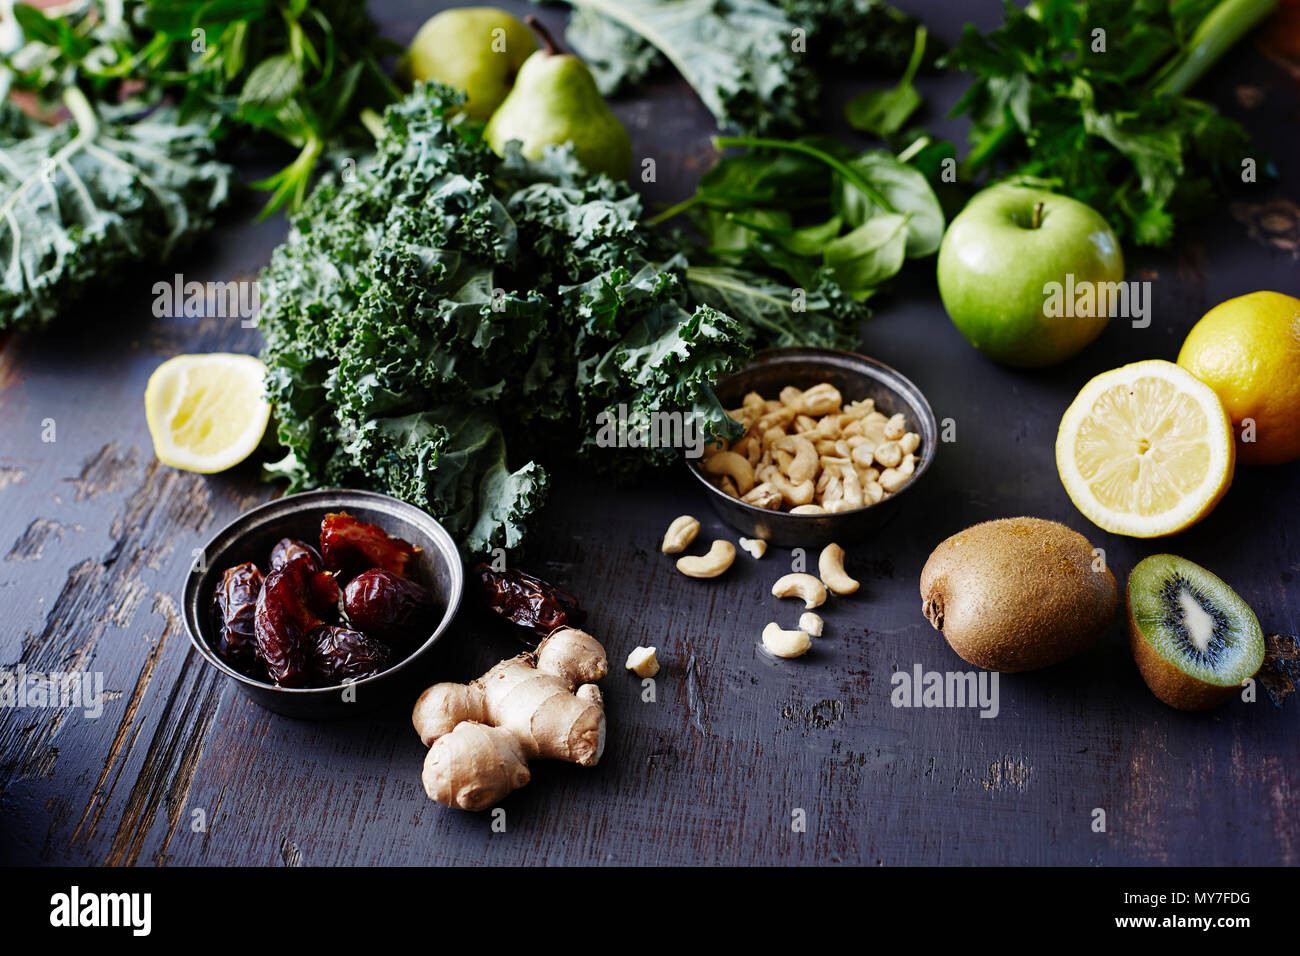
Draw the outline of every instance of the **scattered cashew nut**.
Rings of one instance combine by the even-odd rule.
[[[765,626],[762,635],[762,642],[765,649],[777,657],[786,658],[795,658],[801,656],[811,648],[811,640],[808,634],[801,630],[783,630],[777,623],[773,622]]]
[[[824,548],[819,557],[818,567],[821,581],[829,590],[838,595],[847,595],[855,592],[860,588],[860,583],[846,574],[843,564],[845,551],[837,543],[831,543]],[[817,605],[808,604],[810,608]]]
[[[660,669],[656,655],[656,648],[638,646],[629,654],[625,665],[627,669],[633,672],[638,676],[644,678],[656,676]]]
[[[689,546],[695,538],[700,528],[700,522],[691,515],[682,515],[674,519],[671,523],[664,536],[661,548],[662,553],[669,554],[679,553]]]
[[[677,569],[686,576],[705,579],[719,576],[729,569],[735,559],[735,547],[729,541],[718,539],[713,542],[708,553],[702,556],[685,556],[677,560],[676,565]]]
[[[818,615],[811,611],[805,611],[800,617],[798,623],[798,629],[808,634],[813,637],[818,637],[822,636],[824,623],[822,618]]]
[[[803,598],[806,610],[821,606],[827,599],[827,590],[823,583],[811,574],[803,573],[792,573],[783,576],[774,583],[771,593],[775,596],[781,598],[796,596]]]
[[[739,543],[741,547],[756,559],[761,559],[765,554],[767,547],[767,542],[762,539],[756,539],[741,537]]]

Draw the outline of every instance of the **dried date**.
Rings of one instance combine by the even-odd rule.
[[[409,567],[415,548],[408,542],[390,536],[380,527],[360,521],[347,513],[332,513],[325,516],[321,530],[321,552],[327,569],[338,572],[346,581],[370,568],[379,568],[401,577],[409,577]]]
[[[283,686],[304,686],[308,678],[308,665],[314,651],[308,639],[312,631],[323,624],[322,617],[338,602],[339,588],[331,575],[313,569],[309,560],[301,557],[291,561],[267,577],[256,605],[255,626],[258,653],[273,680]]]
[[[255,632],[256,605],[264,583],[264,576],[253,562],[246,562],[228,569],[224,572],[213,596],[213,609],[219,632],[218,654],[230,665],[245,673],[257,668],[257,644]]]
[[[533,647],[557,627],[580,624],[584,616],[575,596],[533,575],[514,569],[498,571],[485,564],[474,567],[480,596],[487,609],[502,619],[523,629],[516,632],[520,639]]]
[[[421,641],[431,633],[436,622],[436,602],[428,590],[416,583],[379,568],[374,568],[359,574],[344,589],[344,609],[351,624],[366,633],[395,644]]]
[[[371,676],[387,668],[392,658],[388,647],[381,642],[357,631],[344,627],[322,625],[315,628],[307,638],[311,649],[308,665],[310,681],[319,686],[329,686]]]
[[[309,544],[300,540],[286,537],[280,540],[273,548],[270,557],[270,567],[272,571],[279,569],[294,559],[301,558],[309,560],[314,571],[324,570],[324,564],[318,551]]]

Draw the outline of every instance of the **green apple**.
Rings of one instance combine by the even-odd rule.
[[[975,347],[999,362],[1018,367],[1039,367],[1057,363],[1078,353],[1100,334],[1110,317],[1104,303],[1115,301],[1115,284],[1123,282],[1124,264],[1118,239],[1103,217],[1088,205],[1047,190],[1004,183],[987,188],[974,197],[948,227],[938,254],[938,285],[943,304],[955,325]]]
[[[462,90],[467,94],[465,112],[485,121],[506,98],[522,65],[538,48],[537,40],[525,24],[504,10],[490,7],[464,7],[444,11],[430,18],[417,33],[408,50],[403,65],[403,72],[413,80],[438,81]]]

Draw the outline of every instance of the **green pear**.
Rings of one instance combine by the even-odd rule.
[[[523,156],[534,159],[540,158],[545,145],[573,142],[578,160],[592,173],[603,172],[615,178],[627,178],[631,164],[631,147],[627,132],[603,100],[588,66],[576,56],[559,51],[550,37],[532,16],[527,21],[542,37],[544,48],[531,55],[520,69],[513,88],[488,122],[484,134],[486,142],[499,155],[504,155],[505,145],[512,140],[521,140]]]
[[[417,33],[408,50],[403,67],[412,80],[438,81],[462,90],[468,95],[464,112],[481,120],[487,120],[506,98],[522,65],[538,48],[536,39],[526,25],[507,12],[493,7],[464,7],[445,11],[430,18]]]

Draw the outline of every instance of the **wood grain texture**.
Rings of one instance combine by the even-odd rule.
[[[862,350],[911,376],[957,433],[893,521],[848,553],[863,590],[825,605],[826,633],[803,660],[775,661],[759,649],[767,621],[794,622],[798,606],[770,597],[770,582],[791,568],[791,551],[773,547],[760,562],[741,552],[731,572],[714,582],[685,579],[656,548],[668,521],[685,510],[702,519],[701,541],[733,536],[679,470],[627,491],[562,467],[525,565],[577,594],[616,666],[635,645],[657,645],[662,666],[652,703],[621,665],[604,683],[611,733],[606,759],[594,769],[537,764],[533,783],[505,801],[506,832],[493,832],[491,817],[445,810],[427,801],[419,781],[424,750],[409,724],[409,699],[357,720],[305,724],[252,705],[192,651],[176,606],[193,554],[225,521],[274,494],[251,466],[208,479],[155,464],[141,408],[145,378],[162,359],[179,351],[256,351],[259,336],[235,319],[153,319],[151,285],[178,272],[202,281],[252,277],[285,232],[283,219],[252,225],[253,199],[182,263],[137,270],[49,334],[0,342],[0,667],[101,673],[108,695],[100,718],[74,709],[0,708],[0,863],[344,865],[361,864],[1294,864],[1300,861],[1296,635],[1300,633],[1300,466],[1241,470],[1227,499],[1203,524],[1168,542],[1146,543],[1100,533],[1074,510],[1054,473],[1053,438],[1061,413],[1088,377],[1133,359],[1174,356],[1187,330],[1212,303],[1253,289],[1297,290],[1293,255],[1224,213],[1167,253],[1134,255],[1129,274],[1154,282],[1153,325],[1141,331],[1117,322],[1082,356],[1044,373],[1013,372],[982,360],[952,329],[935,294],[931,262],[912,267],[864,328]],[[1135,671],[1119,620],[1090,653],[1048,671],[1000,677],[1000,714],[983,720],[975,709],[903,709],[889,703],[893,672],[966,668],[921,615],[917,576],[935,543],[975,521],[1021,514],[1060,519],[1103,549],[1119,582],[1141,557],[1167,548],[1216,570],[1254,607],[1271,641],[1261,700],[1198,716],[1171,711],[1152,697]],[[642,100],[617,104],[639,155],[657,158],[658,181],[642,185],[649,205],[681,199],[712,160],[710,117],[677,79],[663,79]],[[1245,121],[1279,167],[1286,201],[1300,196],[1300,131],[1274,118],[1300,104],[1295,77],[1242,49],[1202,92]],[[429,679],[470,680],[517,646],[465,614],[428,665]],[[923,77],[927,123],[947,137],[963,133],[941,117],[962,89],[960,79]],[[439,4],[374,3],[389,36],[405,40]],[[942,3],[905,3],[950,42],[961,26]],[[997,3],[975,3],[969,16],[986,27],[997,20]],[[832,91],[834,103],[865,85],[855,80]],[[1093,809],[1106,811],[1107,832],[1092,832]],[[1246,109],[1238,87],[1267,91]],[[52,418],[56,441],[41,440]]]

